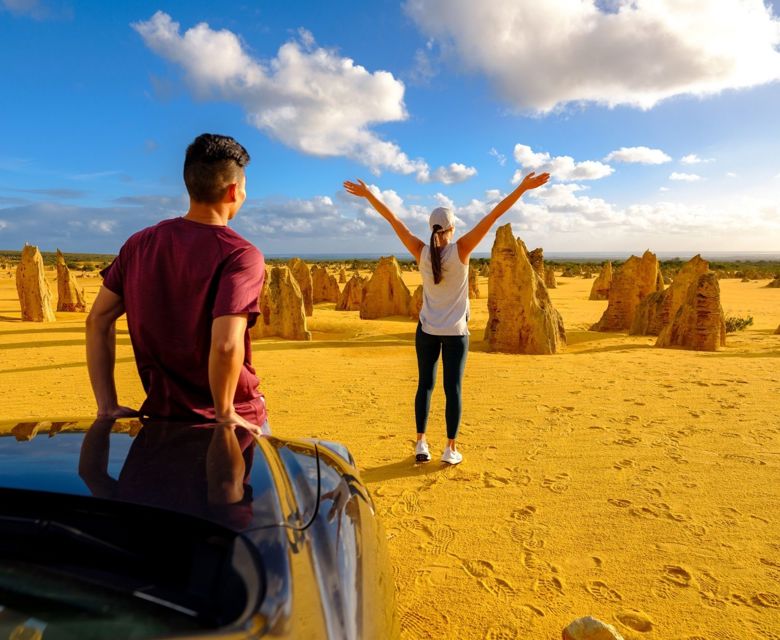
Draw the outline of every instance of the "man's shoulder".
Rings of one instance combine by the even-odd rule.
[[[264,262],[264,256],[260,250],[251,242],[229,227],[224,227],[225,232],[223,239],[227,246],[227,251],[228,255],[239,256],[248,261],[257,261]]]

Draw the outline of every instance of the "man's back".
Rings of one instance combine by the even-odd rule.
[[[214,403],[209,385],[208,369],[212,322],[215,317],[237,314],[248,314],[248,326],[252,326],[258,315],[257,299],[264,275],[264,257],[254,246],[226,226],[201,223],[176,217],[140,231],[128,239],[117,258],[104,272],[104,286],[122,297],[138,369],[147,397],[141,408],[142,414],[159,417],[215,419]],[[247,331],[244,338],[245,354],[235,393],[234,405],[237,413],[254,424],[262,425],[265,420],[264,403],[257,388],[258,381],[251,363],[251,348]]]

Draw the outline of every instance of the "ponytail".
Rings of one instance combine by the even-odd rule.
[[[442,229],[441,225],[435,224],[433,227],[433,231],[431,235],[430,246],[431,261],[434,281],[437,285],[442,279],[441,256],[439,246],[439,241],[438,234]]]

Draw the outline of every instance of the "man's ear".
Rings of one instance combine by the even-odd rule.
[[[226,191],[225,196],[225,201],[231,203],[236,202],[237,198],[236,195],[238,187],[238,183],[234,182],[229,184]]]

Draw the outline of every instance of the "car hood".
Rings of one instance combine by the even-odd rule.
[[[224,425],[130,419],[116,420],[36,420],[0,423],[0,491],[41,492],[123,502],[187,514],[214,522],[237,532],[279,526],[297,529],[305,528],[316,512],[319,489],[319,468],[317,446],[311,442],[258,437],[243,428]]]

